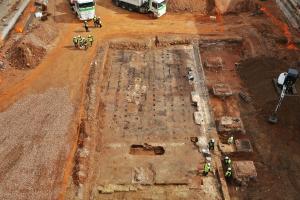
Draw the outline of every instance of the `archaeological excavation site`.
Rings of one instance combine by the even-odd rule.
[[[66,0],[47,1],[43,0],[24,0],[16,1],[0,0],[0,149],[2,160],[0,164],[0,200],[100,200],[105,199],[168,200],[187,199],[222,200],[299,199],[300,192],[300,98],[299,93],[300,51],[300,1],[296,0]]]

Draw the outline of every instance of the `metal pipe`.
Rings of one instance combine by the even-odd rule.
[[[15,14],[8,22],[7,26],[1,31],[0,36],[0,42],[4,40],[7,36],[10,31],[13,27],[20,16],[23,12],[25,8],[26,8],[30,1],[31,0],[24,0],[23,2],[18,9],[18,10]]]

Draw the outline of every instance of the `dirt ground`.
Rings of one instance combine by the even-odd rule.
[[[79,34],[86,36],[81,24],[72,13],[66,0],[49,1],[49,11],[51,15],[47,22],[37,22],[38,26],[30,31],[19,34],[12,32],[8,40],[1,49],[0,60],[4,60],[5,68],[0,71],[0,122],[2,162],[0,166],[0,195],[2,199],[73,199],[82,195],[96,199],[102,199],[103,195],[92,189],[109,182],[119,184],[121,180],[128,182],[132,177],[126,165],[131,163],[125,159],[138,160],[138,155],[130,155],[128,145],[147,140],[150,144],[159,145],[166,144],[166,163],[157,155],[149,155],[149,160],[140,159],[141,168],[137,168],[134,173],[144,172],[150,176],[154,176],[151,166],[157,167],[161,174],[166,174],[158,164],[173,163],[174,172],[186,179],[198,161],[202,169],[203,157],[194,160],[188,156],[182,161],[183,153],[196,155],[196,150],[187,144],[174,149],[175,144],[187,143],[192,133],[183,134],[185,130],[196,130],[191,118],[190,96],[186,96],[190,91],[183,77],[184,71],[179,67],[175,71],[164,69],[162,75],[170,73],[170,79],[164,82],[162,78],[156,74],[159,68],[149,71],[147,67],[165,66],[167,58],[174,60],[181,59],[181,50],[175,52],[167,45],[155,50],[135,49],[116,49],[104,50],[108,41],[118,39],[122,41],[131,37],[131,42],[153,43],[156,35],[164,46],[163,40],[179,38],[178,43],[192,43],[194,39],[200,42],[200,52],[204,59],[218,55],[224,62],[224,71],[205,70],[208,89],[216,82],[228,82],[235,95],[224,100],[210,96],[211,107],[216,119],[226,114],[242,117],[247,135],[254,148],[253,158],[259,176],[255,182],[250,182],[248,187],[242,188],[229,184],[230,195],[232,199],[282,199],[283,193],[287,199],[299,199],[299,157],[297,149],[299,145],[299,97],[287,97],[284,101],[279,113],[279,123],[275,125],[267,124],[266,119],[275,106],[277,97],[270,79],[299,61],[299,50],[290,47],[299,37],[299,33],[287,27],[283,17],[273,1],[260,2],[268,13],[251,16],[250,12],[226,16],[218,16],[216,22],[203,15],[208,6],[194,6],[195,1],[170,1],[171,12],[157,20],[152,20],[146,15],[130,12],[114,6],[110,0],[97,1],[97,13],[103,21],[103,29],[90,28],[95,38],[95,45],[86,51],[76,50],[72,45],[72,37]],[[136,199],[149,198],[154,194],[159,199],[179,199],[190,199],[191,196],[217,194],[208,187],[201,187],[204,194],[191,191],[186,185],[167,185],[163,190],[157,185],[151,188],[145,187],[139,192],[120,192],[110,196],[116,199],[131,197]],[[38,54],[44,50],[39,50],[31,68],[24,70],[25,61],[16,63],[6,52],[15,47],[17,41],[24,42],[24,49],[29,48],[28,42],[35,41],[33,45],[45,49],[44,56]],[[94,88],[86,89],[91,66],[106,63],[106,70],[96,72],[105,80]],[[202,180],[192,180],[193,184],[214,185],[216,179],[212,175]],[[237,96],[238,91],[246,91],[252,98],[252,102],[248,105]],[[145,106],[141,108],[143,116],[136,105],[127,101],[140,102],[145,96],[144,87],[148,93]],[[98,51],[102,54],[108,54],[107,60],[96,60],[96,56]],[[100,103],[88,97],[86,93],[99,95],[101,99]],[[100,139],[90,141],[89,133],[98,132]],[[178,158],[167,157],[169,151],[178,151]],[[185,3],[186,11],[177,10],[179,3]],[[78,165],[83,173],[78,174],[77,164],[87,162],[88,157],[89,165]],[[100,168],[99,173],[92,171],[95,176],[89,175],[89,169]],[[93,151],[87,151],[83,148],[83,140]],[[91,124],[82,125],[90,118],[97,119]],[[143,73],[151,78],[147,81],[142,79]],[[139,136],[141,124],[145,135]],[[103,157],[99,156],[102,150],[108,153]],[[82,187],[73,180],[86,183]],[[161,181],[172,180],[179,181],[163,177]],[[95,106],[89,107],[87,102],[92,102]],[[129,190],[129,188],[118,188],[115,190]],[[234,67],[236,62],[240,63],[239,68]],[[130,87],[134,82],[139,87]],[[169,93],[174,94],[176,98],[172,99]],[[31,52],[27,50],[29,61]],[[194,164],[187,167],[184,163]],[[86,188],[85,192],[77,188]],[[105,136],[102,132],[111,133]],[[174,104],[169,103],[170,97]],[[106,166],[103,162],[111,163]],[[239,44],[232,42],[239,40]]]
[[[299,59],[291,54],[292,59],[285,60],[272,57],[262,57],[246,60],[242,65],[239,72],[244,84],[248,89],[254,100],[254,108],[242,106],[242,116],[245,120],[245,125],[249,132],[255,148],[255,159],[258,172],[260,178],[255,182],[249,185],[249,188],[242,193],[241,198],[256,199],[268,198],[271,193],[273,199],[281,199],[284,192],[286,199],[298,199],[299,195],[299,156],[298,152],[300,127],[298,121],[300,118],[299,96],[293,97],[286,97],[281,107],[278,115],[279,121],[277,125],[272,125],[267,122],[269,116],[276,107],[278,96],[271,81],[270,80],[282,72],[286,71],[286,68],[293,67],[299,70],[299,66],[295,66],[295,62]],[[299,89],[299,82],[296,84]]]
[[[246,138],[250,139],[254,148],[254,153],[250,158],[254,160],[258,175],[256,182],[250,182],[249,186],[238,188],[234,184],[230,184],[231,197],[234,199],[281,199],[284,192],[286,199],[298,199],[299,194],[298,185],[299,168],[298,164],[299,160],[297,149],[299,142],[297,138],[300,129],[298,121],[300,119],[299,112],[299,96],[286,98],[279,112],[279,123],[273,126],[267,122],[269,116],[275,108],[278,99],[278,95],[275,90],[272,79],[277,77],[280,73],[286,71],[289,67],[293,67],[299,70],[297,63],[299,54],[293,51],[285,52],[286,57],[282,58],[260,56],[243,60],[237,69],[234,64],[240,62],[243,54],[239,46],[221,46],[218,47],[214,46],[201,48],[203,52],[202,57],[204,60],[208,58],[217,56],[222,58],[224,65],[222,70],[206,69],[207,81],[209,88],[218,83],[225,83],[229,85],[234,94],[234,96],[223,99],[211,95],[211,100],[212,106],[216,119],[224,115],[241,117],[245,126],[246,132]],[[241,91],[248,93],[252,99],[252,103],[246,103],[238,97],[238,93]],[[235,155],[232,161],[248,159],[249,155],[241,155],[237,157]],[[299,89],[299,82],[296,84]]]

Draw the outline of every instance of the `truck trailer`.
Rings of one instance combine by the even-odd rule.
[[[121,7],[130,11],[136,11],[142,13],[150,13],[153,18],[158,18],[165,14],[166,12],[166,4],[165,0],[114,0],[112,1],[116,4],[114,5]]]
[[[93,18],[95,15],[95,1],[93,0],[70,0],[70,4],[72,9],[76,14],[80,20],[88,20],[93,19]]]

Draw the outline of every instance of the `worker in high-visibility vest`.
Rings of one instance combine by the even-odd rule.
[[[88,38],[87,39],[90,46],[92,46],[94,40],[92,35],[88,35]]]
[[[227,156],[225,156],[224,161],[224,162],[226,166],[226,167],[230,167],[231,165],[231,161],[232,163],[231,159]]]
[[[73,43],[76,48],[78,47],[78,39],[75,35],[75,37],[73,37]]]
[[[209,163],[205,163],[203,173],[203,175],[207,176],[211,169],[211,164]]]
[[[227,142],[229,143],[227,144],[233,144],[234,140],[233,136],[231,136],[229,137]]]
[[[93,18],[94,27],[97,27],[97,17],[96,14]]]
[[[225,173],[225,178],[231,178],[232,176],[232,171],[230,167],[228,168],[227,169]]]
[[[88,48],[88,40],[86,38],[82,37],[80,41],[79,46],[81,49],[83,46],[86,51]]]
[[[100,18],[101,17],[97,17],[97,21],[96,19],[97,24],[101,29],[102,27],[102,22]]]

